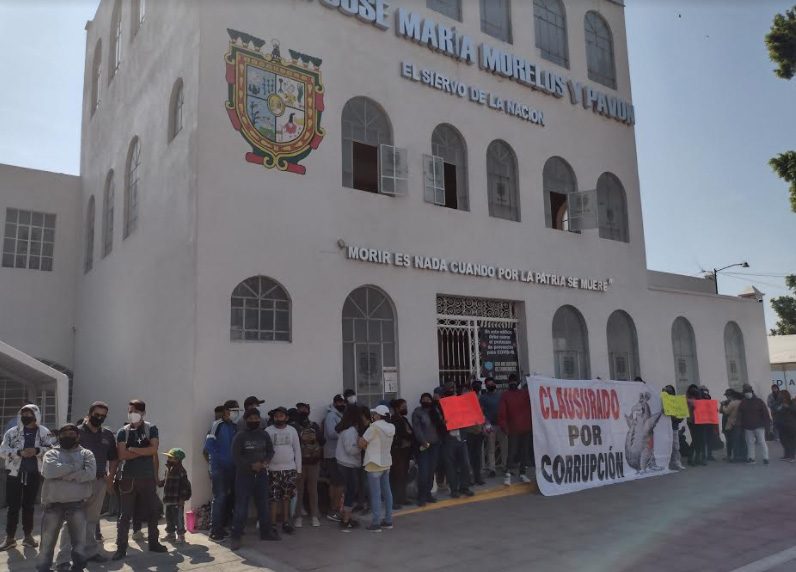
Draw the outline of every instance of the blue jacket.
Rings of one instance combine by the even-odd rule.
[[[210,458],[210,466],[211,472],[215,470],[230,470],[234,468],[234,464],[232,458],[232,442],[237,432],[237,424],[230,422],[225,422],[222,418],[214,422],[209,433],[206,438],[205,445],[205,449],[208,453]]]

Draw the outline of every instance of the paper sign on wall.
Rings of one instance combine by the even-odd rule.
[[[452,430],[475,425],[484,424],[485,420],[481,409],[478,400],[476,393],[472,392],[464,395],[444,398],[440,401],[442,407],[447,429]]]
[[[384,367],[383,370],[384,389],[385,393],[398,393],[398,371],[396,367]]]
[[[695,424],[705,424],[714,425],[719,423],[718,410],[718,400],[694,400],[694,420]]]
[[[661,393],[664,415],[675,417],[682,419],[689,417],[689,412],[685,395],[670,395],[666,393]]]

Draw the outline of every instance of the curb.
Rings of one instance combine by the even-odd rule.
[[[524,484],[517,484],[508,486],[502,485],[479,491],[472,497],[463,497],[456,499],[451,498],[421,507],[406,509],[394,512],[393,516],[397,517],[464,505],[468,504],[524,494],[534,494],[540,492],[536,482]]]

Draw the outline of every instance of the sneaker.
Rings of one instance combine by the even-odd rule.
[[[373,524],[372,524],[364,529],[368,532],[376,533],[380,533],[383,531],[382,530],[381,526]]]
[[[168,548],[158,542],[154,542],[156,543],[151,543],[149,546],[149,550],[150,552],[159,553],[164,553],[168,552]]]
[[[390,530],[394,528],[393,523],[384,521],[382,521],[380,526],[381,526],[382,529],[386,529]]]
[[[281,541],[281,537],[278,533],[275,528],[271,528],[271,530],[266,532],[260,532],[260,539],[266,541]]]
[[[531,483],[531,479],[525,474],[521,474],[520,477],[521,482],[526,483]]]
[[[143,531],[137,531],[132,534],[132,539],[139,542],[144,541],[146,540],[146,536],[144,535]]]
[[[296,518],[295,518],[293,526],[297,529],[298,528],[302,528],[303,524],[303,522],[302,517],[298,517]]]
[[[222,542],[225,538],[224,534],[222,533],[211,533],[208,538],[212,541],[217,542]]]
[[[178,534],[177,537],[175,544],[182,545],[186,543],[185,536],[184,534]]]
[[[240,549],[242,545],[241,540],[239,539],[232,539],[230,547],[232,551],[236,551]]]
[[[341,522],[342,521],[342,517],[340,513],[336,511],[334,511],[327,514],[326,518],[329,520],[337,522]]]
[[[350,520],[347,522],[345,522],[341,520],[340,525],[341,531],[346,533],[350,532],[356,528],[358,527],[354,524],[357,521]]]
[[[747,459],[745,462],[745,464],[750,465],[756,464],[755,460],[751,459]]]
[[[0,546],[0,552],[6,551],[16,546],[16,542],[15,538],[11,537],[6,537],[5,541]]]
[[[30,533],[29,535],[25,535],[24,539],[22,541],[22,545],[28,547],[32,548],[36,548],[40,545],[39,544]]]
[[[471,489],[467,488],[460,490],[460,493],[465,496],[469,497],[473,497],[475,494]]]
[[[434,497],[428,497],[425,502],[430,503],[428,504],[433,504],[438,502],[436,498]]]
[[[163,542],[173,542],[177,539],[175,533],[167,533],[162,539]]]
[[[480,486],[482,486],[486,485],[486,482],[482,480],[475,482],[475,485]]]
[[[450,493],[451,498],[456,499],[460,498],[461,496],[461,495],[458,491],[454,491]]]
[[[492,470],[490,472],[489,470],[488,478],[492,478],[496,477],[496,471]]]
[[[685,470],[686,468],[685,466],[680,463],[674,467],[678,470]]]
[[[59,564],[57,564],[55,568],[56,572],[68,572],[71,570],[72,566],[70,561],[66,561]]]
[[[764,465],[769,465],[769,461],[768,459],[764,459],[763,462]]]
[[[117,549],[117,551],[112,555],[111,560],[114,561],[118,561],[123,560],[126,556],[127,547],[121,547]]]
[[[282,529],[284,533],[291,535],[295,533],[295,527],[288,522],[286,522],[282,525]]]
[[[318,517],[312,517],[311,519],[312,527],[320,527],[320,521]]]
[[[503,483],[506,486],[510,486],[511,484],[511,474],[506,472]]]
[[[789,458],[788,461],[790,463],[796,463],[796,458]]]

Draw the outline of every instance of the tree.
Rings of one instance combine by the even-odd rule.
[[[780,78],[790,80],[796,75],[796,6],[793,8],[775,16],[770,32],[766,35],[765,40],[769,53],[770,59],[778,66],[774,73]],[[791,210],[796,213],[796,152],[788,151],[770,160],[769,163],[777,175],[790,185],[790,192]]]
[[[775,328],[769,332],[773,335],[787,335],[796,334],[796,296],[782,296],[771,299],[771,306],[777,314],[779,318]],[[786,286],[796,295],[796,275],[788,275],[785,280]]]

